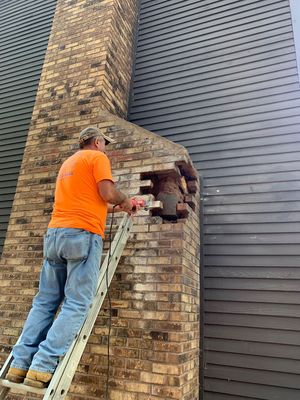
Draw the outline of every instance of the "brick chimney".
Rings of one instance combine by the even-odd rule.
[[[0,360],[2,364],[19,335],[37,288],[42,255],[42,242],[52,209],[55,180],[60,164],[76,150],[77,135],[82,128],[91,125],[98,125],[117,141],[108,151],[117,185],[129,195],[139,195],[151,199],[159,199],[164,202],[163,210],[143,211],[135,217],[133,230],[111,286],[112,308],[112,321],[109,390],[111,400],[155,400],[160,399],[197,400],[199,392],[199,212],[199,186],[196,172],[185,149],[120,118],[126,116],[133,57],[133,40],[137,16],[137,0],[110,0],[104,1],[82,0],[58,0],[56,13],[37,96],[0,266],[0,305],[1,309],[0,332]],[[76,374],[68,396],[71,400],[104,399],[107,365],[108,306],[106,302],[100,313]],[[11,400],[24,399],[17,395],[10,395]]]

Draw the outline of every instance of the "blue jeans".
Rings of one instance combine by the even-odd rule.
[[[54,373],[59,360],[67,351],[84,321],[95,294],[99,276],[99,268],[102,251],[102,236],[80,229],[66,228],[49,228],[44,238],[44,261],[41,273],[38,293],[34,298],[32,307],[24,326],[20,341],[13,347],[13,358],[12,367],[26,370],[31,369],[37,371]],[[61,309],[56,319],[53,318],[62,302]]]

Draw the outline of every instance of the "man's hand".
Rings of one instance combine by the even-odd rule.
[[[119,204],[119,206],[121,210],[122,211],[126,212],[130,215],[132,214],[133,210],[133,205],[131,199],[127,198],[124,201]]]
[[[129,212],[124,209],[123,209],[121,205],[117,205],[113,206],[114,205],[109,204],[108,209],[108,213],[115,213],[124,212],[122,211],[129,213],[129,215],[134,214],[139,211],[139,210],[145,206],[145,204],[144,200],[140,199],[132,198],[130,200],[132,207],[131,211],[129,211]]]

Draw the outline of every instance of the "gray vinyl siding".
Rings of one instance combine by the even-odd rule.
[[[55,0],[1,0],[0,13],[0,135],[0,256],[3,246],[20,168],[39,81],[52,23],[56,2]]]
[[[289,0],[172,0],[142,0],[135,72],[130,112],[130,121],[187,147],[195,165],[203,177],[204,231],[204,286],[205,298],[204,311],[204,400],[300,400],[300,150],[300,89]]]
[[[296,52],[297,59],[298,73],[300,77],[300,2],[297,0],[290,0],[291,13],[292,17],[293,27],[294,33],[294,37]]]

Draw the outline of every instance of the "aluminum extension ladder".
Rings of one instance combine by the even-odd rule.
[[[12,353],[9,355],[0,372],[0,400],[4,400],[11,390],[15,393],[22,394],[33,393],[43,395],[43,400],[63,400],[67,394],[78,365],[92,330],[108,289],[107,288],[110,284],[129,236],[132,225],[132,217],[126,214],[123,218],[112,242],[110,251],[106,256],[103,262],[100,270],[100,274],[97,291],[92,305],[91,306],[86,319],[68,351],[60,361],[52,378],[47,388],[43,389],[36,388],[22,384],[14,383],[4,379],[10,366],[12,359]],[[106,280],[106,270],[108,270],[107,283]]]

